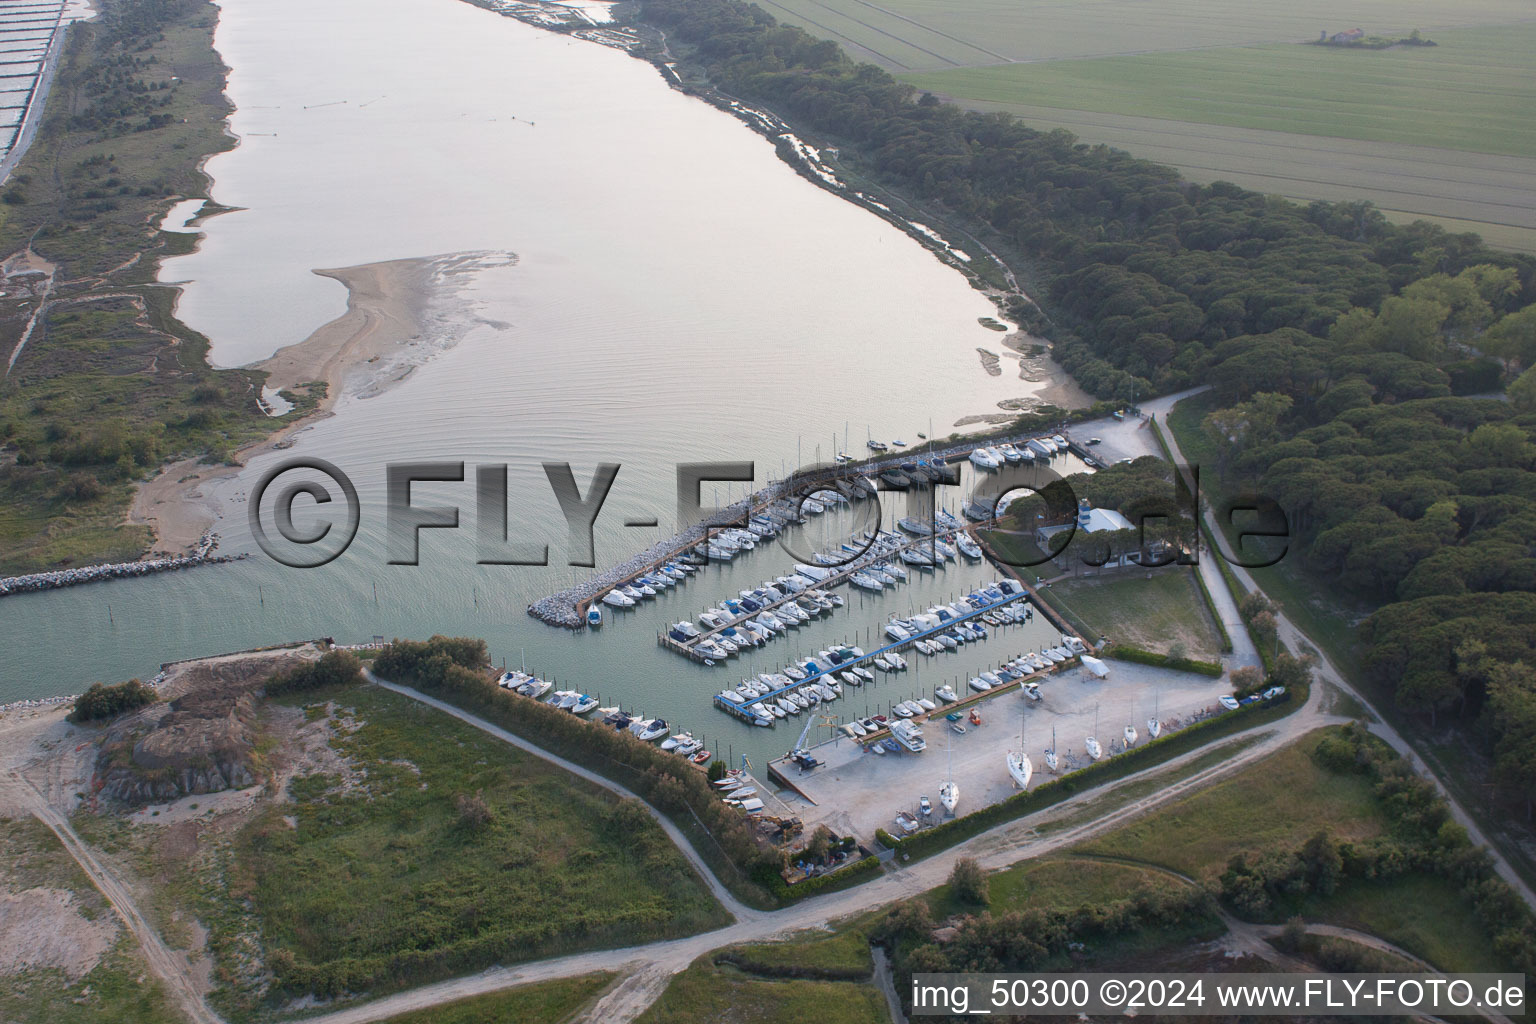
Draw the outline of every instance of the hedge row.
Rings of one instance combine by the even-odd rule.
[[[791,885],[785,881],[777,869],[769,866],[759,867],[754,873],[753,880],[783,903],[793,902],[821,892],[835,891],[862,883],[866,876],[880,872],[880,863],[876,856],[870,855],[829,873],[813,877]]]
[[[868,981],[873,969],[837,968],[760,963],[732,952],[715,955],[712,962],[716,965],[729,965],[742,971],[763,977],[835,981]]]
[[[1219,678],[1224,672],[1223,666],[1219,663],[1186,658],[1176,658],[1122,644],[1109,647],[1103,652],[1104,656],[1119,660],[1196,673]]]
[[[877,837],[905,859],[935,854],[998,825],[1053,806],[1082,790],[1168,761],[1214,740],[1257,725],[1288,712],[1279,707],[1288,702],[1288,694],[1278,700],[1248,705],[1184,728],[1078,770],[974,812],[899,840],[885,832]]]

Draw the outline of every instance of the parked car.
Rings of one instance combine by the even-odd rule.
[[[1086,443],[1089,445],[1098,445],[1102,443],[1102,439],[1097,437],[1091,437]]]
[[[1237,699],[1232,695],[1223,695],[1218,699],[1222,707],[1228,710],[1237,710],[1240,705]]]

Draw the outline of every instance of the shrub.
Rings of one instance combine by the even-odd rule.
[[[107,686],[99,682],[94,684],[83,694],[76,698],[69,720],[76,723],[109,719],[126,712],[155,702],[158,698],[156,691],[136,677],[123,683]]]
[[[989,903],[987,875],[975,858],[966,857],[958,859],[954,865],[949,880],[952,894],[959,902],[984,906]]]
[[[265,684],[264,691],[269,696],[310,691],[332,686],[350,686],[362,683],[361,664],[351,652],[340,650],[332,650],[315,661],[307,661],[285,672],[276,675]]]

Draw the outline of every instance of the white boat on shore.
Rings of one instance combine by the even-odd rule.
[[[1033,768],[1031,761],[1023,751],[1012,751],[1007,756],[1007,762],[1010,775],[1021,790],[1026,789],[1032,776]]]

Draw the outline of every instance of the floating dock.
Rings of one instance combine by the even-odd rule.
[[[881,474],[913,463],[937,472],[951,472],[950,463],[966,460],[974,450],[1004,444],[1022,445],[1033,439],[1052,436],[1052,431],[1030,431],[1002,437],[979,438],[947,446],[920,446],[861,461],[823,467],[776,482],[716,512],[704,520],[577,585],[539,599],[527,607],[527,614],[548,624],[571,629],[586,629],[585,611],[615,587],[630,582],[664,564],[686,556],[715,530],[741,526],[777,501],[789,501],[823,488],[848,493],[845,488],[858,478],[877,480]],[[882,483],[876,486],[883,490],[902,490]],[[928,481],[919,481],[917,486],[927,486]]]

